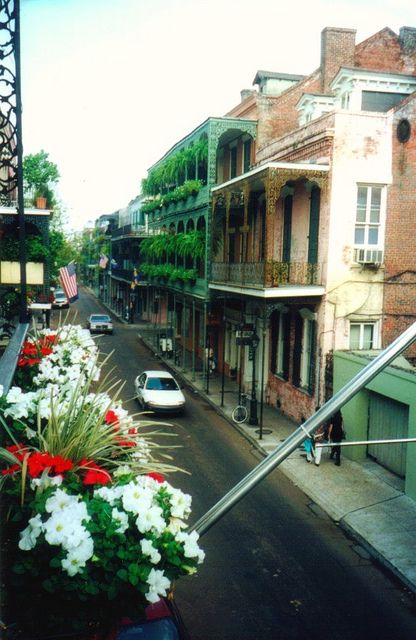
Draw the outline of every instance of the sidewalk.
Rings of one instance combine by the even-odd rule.
[[[367,552],[393,572],[411,591],[416,592],[416,502],[406,496],[403,492],[404,481],[370,460],[362,464],[350,461],[343,456],[340,468],[334,465],[327,452],[323,452],[320,467],[307,463],[303,448],[298,448],[279,467],[286,476],[342,527],[353,535]],[[173,373],[200,394],[264,455],[269,454],[291,433],[299,426],[277,410],[267,405],[263,405],[262,438],[258,426],[251,426],[246,423],[238,425],[231,420],[231,413],[238,402],[238,384],[228,378],[225,379],[223,407],[221,404],[221,375],[215,373],[209,376],[209,394],[206,393],[206,382],[202,377],[202,371],[196,371],[192,381],[192,370],[185,371],[174,364],[173,359],[160,359]],[[139,336],[151,350],[155,351],[145,325],[137,325]],[[258,405],[259,421],[261,409]]]

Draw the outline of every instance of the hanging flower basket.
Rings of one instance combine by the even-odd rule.
[[[138,626],[149,623],[149,607],[165,600],[179,576],[193,574],[205,555],[198,545],[198,533],[187,531],[186,521],[190,513],[191,497],[171,485],[165,478],[166,473],[177,471],[177,467],[157,460],[162,445],[153,443],[152,436],[170,435],[154,431],[158,424],[148,420],[135,420],[127,413],[117,395],[109,395],[108,384],[113,392],[117,385],[100,380],[104,363],[88,330],[69,325],[55,332],[45,329],[30,336],[23,346],[18,362],[15,384],[5,396],[0,397],[0,426],[4,447],[0,449],[0,470],[3,515],[2,557],[5,561],[2,577],[7,586],[6,619],[9,629],[6,639],[33,640],[117,640],[123,637],[121,622]]]

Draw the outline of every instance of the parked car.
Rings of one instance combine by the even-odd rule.
[[[104,333],[113,334],[113,325],[112,320],[110,316],[106,314],[91,314],[87,321],[87,327],[91,333]]]
[[[63,308],[68,308],[69,306],[69,302],[67,297],[65,293],[62,289],[56,289],[53,294],[52,307],[52,308],[56,309]]]
[[[145,371],[136,377],[134,384],[137,399],[142,408],[157,412],[176,413],[182,413],[185,408],[185,398],[175,378],[168,372],[155,370],[156,371]]]

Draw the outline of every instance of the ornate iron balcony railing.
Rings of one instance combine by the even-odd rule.
[[[271,287],[290,285],[300,285],[304,286],[321,284],[321,270],[320,265],[304,262],[289,262],[267,261],[265,262],[254,262],[232,263],[213,262],[211,279],[213,282],[233,284],[240,286]]]

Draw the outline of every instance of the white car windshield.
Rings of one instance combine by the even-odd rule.
[[[174,379],[170,378],[149,378],[146,384],[146,389],[149,390],[168,390],[166,391],[178,390],[178,386]]]
[[[98,315],[94,316],[91,316],[91,321],[94,322],[111,322],[110,318],[108,316],[102,315]]]

